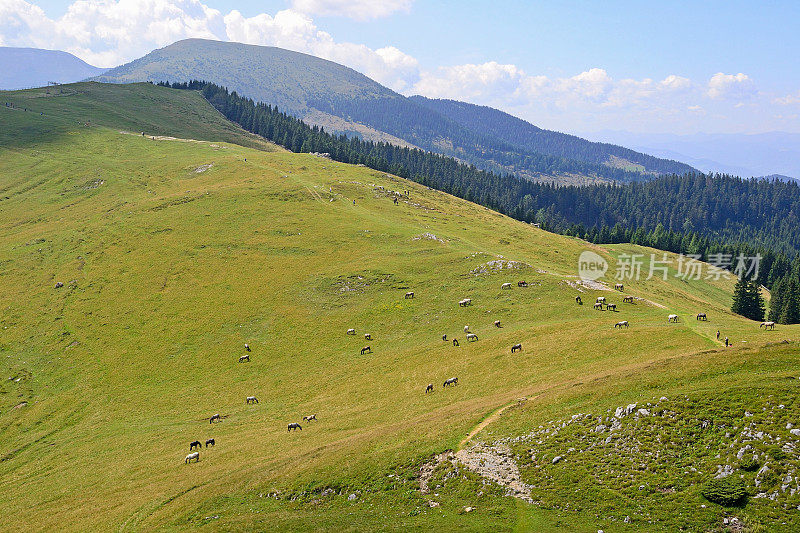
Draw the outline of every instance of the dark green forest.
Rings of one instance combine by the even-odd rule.
[[[616,185],[557,186],[481,170],[448,157],[424,151],[328,134],[322,128],[312,127],[268,104],[258,103],[213,84],[195,81],[171,84],[172,88],[198,90],[221,113],[247,130],[262,136],[294,152],[323,152],[336,161],[365,165],[380,171],[389,172],[485,206],[523,221],[540,224],[542,228],[599,243],[630,242],[677,253],[697,255],[705,259],[712,254],[739,256],[760,256],[759,269],[744,276],[775,291],[770,307],[769,319],[781,322],[799,322],[800,236],[796,230],[800,211],[800,185],[776,181],[748,180],[726,175],[693,173],[663,176],[647,182]]]
[[[454,100],[440,99],[431,99],[420,96],[413,96],[409,98],[416,103],[424,106],[473,131],[481,131],[516,148],[560,158],[582,161],[598,164],[607,164],[611,155],[644,167],[646,171],[656,174],[683,174],[696,170],[688,165],[675,161],[658,158],[616,145],[589,141],[576,136],[539,128],[526,121],[493,108]]]

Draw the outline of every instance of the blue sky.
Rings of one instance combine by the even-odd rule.
[[[200,36],[280,46],[318,55],[351,66],[402,93],[461,99],[504,109],[542,126],[568,131],[597,131],[608,129],[655,132],[691,133],[699,131],[749,133],[777,130],[800,132],[800,61],[796,58],[800,45],[800,2],[660,2],[609,1],[521,2],[385,0],[283,0],[226,2],[219,0],[129,0],[101,2],[85,0],[80,11],[70,0],[0,0],[0,45],[63,48],[94,64],[109,66],[132,59],[182,37]],[[157,24],[166,17],[172,21],[165,30]],[[130,36],[117,27],[130,25]]]

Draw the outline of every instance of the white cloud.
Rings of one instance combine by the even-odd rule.
[[[785,105],[800,104],[800,89],[797,93],[793,94],[789,94],[782,97],[774,98],[773,102],[780,105]]]
[[[414,0],[292,0],[291,5],[294,10],[313,16],[342,16],[362,21],[385,17],[399,11],[408,12]]]
[[[419,81],[414,85],[412,91],[432,98],[452,98],[485,100],[497,95],[510,95],[514,93],[525,78],[524,72],[513,65],[494,62],[479,64],[468,64],[438,68],[435,72],[427,71],[421,73]]]
[[[713,75],[708,83],[707,95],[713,99],[722,99],[739,100],[748,99],[756,95],[758,91],[752,79],[747,75],[743,73],[734,74],[725,74],[720,72]]]

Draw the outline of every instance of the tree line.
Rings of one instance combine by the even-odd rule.
[[[742,179],[727,175],[694,173],[664,176],[646,182],[612,185],[559,186],[526,180],[511,174],[496,174],[439,154],[327,133],[323,128],[308,125],[268,104],[258,103],[211,83],[193,81],[186,83],[159,83],[177,89],[197,90],[226,117],[244,128],[294,152],[326,152],[336,161],[365,166],[402,177],[482,205],[522,221],[539,223],[543,229],[574,236],[596,243],[614,243],[629,242],[673,252],[707,257],[711,254],[761,256],[758,272],[750,273],[751,281],[773,291],[769,319],[785,323],[800,322],[800,289],[800,234],[797,230],[800,211],[800,189],[796,183]]]

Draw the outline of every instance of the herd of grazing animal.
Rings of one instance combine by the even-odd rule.
[[[202,448],[202,441],[196,440],[190,443],[190,454],[186,456],[184,463],[199,462],[200,451],[194,451]],[[616,304],[607,303],[605,297],[601,296],[595,300],[594,309],[603,310],[603,306],[608,310],[618,311]],[[246,343],[244,347],[247,353],[239,357],[239,363],[250,362],[251,347]],[[478,341],[478,336],[470,331],[468,324],[464,329],[468,343]],[[443,388],[457,386],[459,382],[457,377],[447,378],[443,383]],[[287,431],[302,430],[301,424],[295,422],[287,424]],[[759,324],[766,330],[775,330],[775,322],[769,321]],[[472,305],[472,298],[464,298],[458,302],[460,307],[466,307]],[[678,314],[669,314],[667,319],[668,323],[676,323],[680,320]],[[615,323],[614,328],[628,328],[630,323],[626,320]],[[209,418],[209,423],[220,422],[224,419],[217,413]],[[260,403],[255,396],[248,396],[245,403],[249,405]],[[522,343],[517,343],[511,346],[511,354],[522,350]],[[303,422],[317,421],[316,414],[303,416]],[[701,313],[696,314],[696,321],[708,321],[706,313]],[[429,383],[425,389],[425,394],[434,392],[434,383]],[[205,441],[206,448],[215,446],[215,439],[211,438]],[[371,345],[361,348],[361,354],[372,353]],[[634,296],[624,296],[623,303],[634,303]],[[507,290],[512,288],[512,283],[503,283],[500,289]],[[413,299],[415,295],[412,290],[404,294],[406,299]],[[519,280],[517,287],[528,287],[528,282]],[[625,290],[623,284],[617,283],[614,288],[619,291]],[[353,327],[346,331],[346,335],[355,335],[356,331]],[[576,296],[575,300],[578,305],[583,305],[581,296]],[[494,327],[502,328],[500,320],[494,320]],[[459,346],[458,339],[453,338],[452,343],[455,347]],[[364,334],[365,340],[372,340],[371,334]],[[447,334],[442,334],[442,341],[448,341]]]

